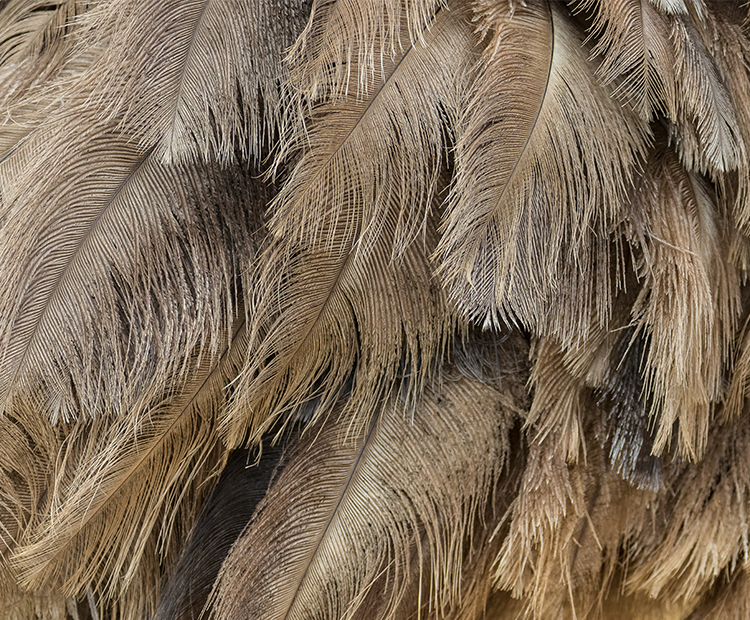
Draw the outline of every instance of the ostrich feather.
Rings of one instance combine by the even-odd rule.
[[[662,110],[671,118],[676,117],[676,93],[677,83],[674,71],[675,55],[670,39],[670,21],[657,10],[655,4],[647,0],[626,0],[615,2],[581,2],[581,8],[589,12],[596,6],[596,17],[593,22],[592,36],[598,40],[590,53],[603,56],[597,73],[604,84],[615,83],[613,95],[629,103],[644,120],[651,120],[656,113]]]
[[[487,496],[503,464],[512,417],[501,408],[494,390],[468,378],[446,383],[444,389],[428,390],[410,420],[398,398],[382,405],[364,435],[347,433],[349,422],[338,407],[322,428],[311,428],[298,453],[289,462],[254,519],[230,553],[217,582],[215,617],[250,617],[287,618],[327,616],[347,617],[354,611],[373,580],[384,570],[397,585],[401,582],[410,543],[420,523],[425,529],[434,568],[423,577],[431,582],[431,599],[437,608],[456,596],[456,584],[448,576],[460,573],[462,549],[460,542],[471,528],[475,508]],[[396,584],[391,600],[395,606],[403,592]]]
[[[534,2],[509,10],[503,5],[480,5],[483,28],[493,31],[493,39],[483,55],[483,69],[463,118],[456,153],[456,175],[438,253],[441,274],[452,298],[471,319],[489,327],[511,320],[533,328],[545,317],[556,286],[560,264],[567,260],[576,261],[583,250],[582,237],[597,213],[609,221],[631,176],[635,158],[643,151],[645,131],[640,121],[616,103],[596,80],[574,26],[554,3]],[[489,157],[499,163],[488,173],[486,165]],[[617,136],[611,139],[598,138],[612,132]]]
[[[240,319],[231,344],[220,358],[206,359],[201,366],[195,362],[195,370],[181,388],[163,396],[164,402],[153,404],[147,421],[127,416],[106,427],[86,454],[75,465],[72,480],[56,480],[56,508],[28,537],[27,543],[15,552],[13,559],[21,580],[37,588],[44,584],[59,584],[68,592],[76,594],[84,584],[91,584],[113,596],[129,585],[138,569],[140,559],[154,531],[158,532],[164,546],[169,542],[171,526],[177,508],[192,487],[200,487],[211,470],[224,456],[213,430],[217,411],[223,404],[223,388],[235,375],[245,336],[244,319]],[[113,530],[112,522],[120,525]]]
[[[676,17],[672,22],[671,39],[674,43],[676,60],[675,68],[678,90],[678,114],[673,132],[682,160],[689,169],[716,174],[737,168],[747,156],[730,95],[725,84],[721,79],[713,57],[709,54],[691,22],[683,17]]]
[[[171,0],[0,0],[0,620],[288,619],[347,620],[542,620],[701,620],[747,616],[750,341],[750,50],[748,6],[719,0]]]
[[[462,82],[471,68],[475,42],[460,4],[450,10],[442,10],[424,38],[387,63],[387,75],[366,98],[322,105],[306,133],[309,143],[272,205],[270,227],[275,240],[262,259],[258,290],[262,293],[247,303],[254,315],[252,356],[238,390],[250,398],[238,398],[226,424],[228,441],[233,446],[247,434],[263,433],[279,414],[294,408],[312,388],[328,402],[334,399],[356,365],[355,388],[349,407],[368,411],[399,370],[409,372],[417,392],[453,326],[453,317],[433,279],[427,255],[435,248],[435,217],[427,217],[439,186],[446,114],[458,107],[456,81]],[[395,124],[401,129],[394,133],[389,129]]]
[[[282,446],[265,447],[255,463],[248,463],[252,456],[248,451],[241,450],[232,453],[200,516],[191,530],[190,538],[169,581],[160,597],[159,606],[154,618],[159,619],[186,620],[200,616],[222,564],[231,547],[251,518],[256,508],[266,494],[267,489],[287,462],[285,452]]]
[[[137,408],[153,396],[137,376],[146,377],[161,392],[160,378],[179,374],[194,347],[205,345],[207,354],[217,351],[219,337],[228,331],[235,311],[240,263],[250,259],[264,194],[246,178],[217,170],[164,168],[154,161],[153,151],[140,152],[96,125],[80,136],[77,154],[66,167],[54,166],[61,149],[71,149],[67,139],[47,145],[38,169],[59,169],[41,186],[23,187],[24,177],[16,201],[7,207],[7,223],[0,233],[3,260],[0,277],[4,287],[15,295],[2,301],[0,400],[4,412],[14,408],[31,415],[43,409],[52,420]],[[153,302],[151,290],[161,299],[168,289],[182,291],[180,304]],[[219,236],[229,235],[229,243],[207,244],[200,240],[212,230]]]
[[[92,102],[103,101],[99,113],[120,119],[120,129],[127,132],[145,148],[154,148],[157,160],[164,163],[204,161],[235,162],[237,154],[259,159],[276,131],[279,120],[279,83],[286,81],[285,66],[281,62],[286,47],[290,46],[307,20],[308,7],[305,2],[245,2],[218,0],[176,1],[153,3],[142,0],[122,2],[112,0],[102,4],[86,16],[85,25],[93,42],[108,34],[110,41],[106,56],[85,76],[84,81],[97,85],[90,97]]]
[[[647,389],[653,392],[653,415],[659,419],[654,449],[657,454],[671,441],[673,423],[679,419],[678,449],[688,456],[701,455],[705,444],[712,407],[723,397],[723,380],[739,310],[739,280],[728,260],[728,251],[724,227],[712,198],[701,180],[681,167],[674,152],[663,144],[652,152],[635,198],[632,221],[643,252],[643,263],[638,267],[644,285],[633,308],[634,316],[650,341],[647,362]],[[679,294],[684,286],[692,292],[689,296]]]
[[[630,590],[638,589],[654,597],[663,596],[664,591],[669,592],[668,599],[697,602],[704,589],[723,573],[735,569],[747,546],[748,534],[745,522],[747,486],[746,479],[746,460],[743,456],[748,438],[744,423],[739,419],[716,430],[709,439],[705,459],[694,468],[677,470],[679,492],[673,500],[662,505],[664,527],[660,536],[656,536],[650,541],[644,537],[640,539],[640,545],[632,550],[631,569],[627,583]]]

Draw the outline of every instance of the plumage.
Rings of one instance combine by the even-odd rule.
[[[477,79],[462,121],[456,147],[456,173],[438,252],[439,271],[453,299],[469,317],[488,328],[510,320],[529,327],[541,326],[554,298],[562,254],[574,261],[584,261],[589,230],[598,212],[604,226],[612,219],[637,157],[644,148],[645,129],[637,117],[610,98],[608,90],[597,82],[575,27],[555,3],[535,2],[518,5],[480,4],[483,28],[494,31],[493,39],[484,53],[481,76]],[[599,137],[614,131],[617,137],[610,142]],[[487,159],[498,161],[497,166],[487,171]]]
[[[748,6],[737,0],[169,0],[0,0],[0,620],[287,620],[672,619],[745,618],[748,613],[750,314],[750,46]]]

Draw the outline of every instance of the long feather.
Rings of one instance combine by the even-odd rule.
[[[646,120],[650,120],[661,110],[674,119],[676,115],[676,80],[674,72],[675,54],[670,39],[670,23],[649,0],[620,0],[613,2],[587,0],[580,3],[581,8],[588,11],[596,6],[596,15],[592,25],[592,35],[598,39],[592,50],[592,55],[603,55],[597,74],[604,84],[615,83],[613,95],[628,103]]]
[[[344,101],[330,94],[311,101],[316,104],[308,121],[291,125],[276,159],[276,166],[298,156],[295,166],[272,205],[273,215],[269,225],[275,236],[312,243],[322,238],[336,252],[350,238],[367,249],[378,236],[381,221],[396,200],[401,205],[393,252],[396,257],[421,231],[439,182],[439,175],[446,145],[446,131],[450,131],[459,113],[463,95],[471,80],[478,42],[471,31],[464,2],[458,1],[448,8],[441,9],[418,41],[410,45],[407,35],[407,23],[400,24],[398,50],[382,57],[380,71],[368,81],[365,93],[351,93]],[[354,89],[358,65],[347,69],[349,91]]]
[[[0,232],[0,280],[3,290],[14,292],[0,301],[0,360],[0,408],[5,411],[14,408],[32,415],[41,409],[53,420],[120,410],[132,410],[151,398],[148,385],[162,391],[161,379],[178,374],[196,345],[204,346],[207,353],[216,352],[218,339],[228,332],[236,307],[240,273],[252,257],[265,192],[248,175],[208,168],[165,168],[156,163],[153,151],[142,153],[97,124],[78,136],[74,147],[64,138],[47,145],[43,155],[18,183],[28,183],[6,210],[7,223]],[[70,153],[74,153],[65,167],[58,163],[61,150]],[[33,183],[36,173],[45,175],[42,184]],[[212,244],[209,239],[226,239]]]
[[[335,410],[322,428],[311,428],[297,455],[292,457],[254,519],[223,565],[216,591],[215,618],[258,618],[347,617],[354,611],[374,580],[384,571],[395,583],[389,612],[402,595],[402,574],[408,564],[410,542],[418,539],[419,524],[425,528],[433,567],[423,577],[430,583],[430,600],[438,609],[457,595],[458,584],[451,577],[460,574],[463,538],[471,529],[475,511],[486,499],[503,464],[513,415],[501,408],[496,391],[473,380],[446,381],[442,389],[428,390],[410,420],[398,398],[385,403],[365,434],[348,434],[349,421]]]
[[[15,552],[13,560],[22,582],[36,589],[47,583],[59,585],[69,594],[79,594],[87,587],[93,587],[105,600],[121,597],[142,569],[141,562],[157,552],[160,544],[164,555],[168,551],[174,522],[179,508],[193,492],[200,494],[204,479],[225,456],[225,451],[217,442],[216,424],[217,412],[224,404],[224,386],[235,376],[245,352],[246,338],[245,318],[237,320],[234,338],[221,355],[195,359],[187,382],[162,395],[163,402],[152,404],[147,420],[124,416],[107,426],[89,440],[90,449],[81,456],[71,455],[73,472],[61,471],[55,483],[56,506],[27,539],[27,544]],[[71,442],[69,452],[80,448]]]
[[[355,392],[349,406],[367,411],[399,370],[407,370],[417,392],[453,325],[453,317],[433,277],[427,255],[435,248],[435,216],[431,213],[440,181],[446,114],[455,114],[460,98],[460,85],[470,78],[475,42],[461,2],[450,10],[441,10],[425,37],[391,59],[384,59],[385,78],[364,98],[320,105],[308,130],[295,136],[298,146],[310,142],[274,202],[270,226],[276,241],[261,259],[260,294],[248,303],[255,318],[253,353],[238,390],[249,398],[239,398],[226,425],[230,445],[250,434],[264,432],[277,416],[318,393],[330,402],[350,375],[357,359]]]
[[[645,524],[646,531],[633,539],[627,585],[629,591],[639,591],[650,596],[695,604],[706,589],[712,585],[718,577],[746,560],[748,547],[747,504],[750,476],[746,456],[750,439],[745,416],[714,430],[710,437],[704,460],[693,466],[678,469],[671,484],[674,496],[663,502],[655,517],[662,524],[657,535],[646,535],[654,521]]]
[[[676,123],[671,130],[683,161],[688,168],[705,173],[719,174],[735,169],[746,161],[747,155],[730,94],[720,75],[715,62],[703,43],[691,21],[685,17],[675,17],[672,22],[671,37],[675,50],[678,105]]]
[[[231,547],[249,521],[274,479],[285,465],[285,452],[282,446],[265,447],[255,464],[247,462],[254,457],[250,452],[242,449],[231,454],[212,493],[191,532],[190,538],[160,598],[155,620],[189,620],[199,617],[207,600],[222,564]]]
[[[488,327],[510,320],[532,327],[545,317],[556,287],[560,266],[567,261],[576,261],[587,245],[581,243],[596,213],[604,226],[613,219],[617,203],[630,180],[635,159],[643,149],[645,130],[640,120],[617,104],[596,80],[576,27],[554,3],[531,2],[520,5],[479,5],[483,27],[494,36],[482,59],[483,69],[472,92],[472,98],[464,116],[456,151],[456,175],[438,254],[441,274],[453,300],[474,320]]]
[[[635,196],[632,211],[635,239],[642,249],[643,257],[638,270],[644,284],[632,312],[650,343],[647,361],[647,389],[653,393],[652,415],[658,416],[658,427],[653,452],[660,453],[671,441],[673,424],[679,419],[678,448],[685,456],[700,456],[704,448],[713,405],[723,396],[723,379],[739,312],[739,279],[729,260],[725,225],[705,184],[696,176],[684,170],[673,151],[662,143],[653,150]]]

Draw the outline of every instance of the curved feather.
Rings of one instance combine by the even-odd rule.
[[[430,26],[416,43],[408,44],[406,21],[397,32],[401,46],[380,61],[380,71],[370,80],[364,93],[351,94],[342,101],[326,92],[317,99],[309,119],[293,124],[284,138],[275,163],[276,167],[297,157],[294,167],[272,205],[271,231],[278,237],[312,243],[323,240],[337,252],[349,237],[366,248],[379,234],[381,221],[395,202],[401,205],[393,253],[395,257],[421,232],[436,189],[446,146],[446,132],[458,116],[464,92],[471,80],[478,39],[472,34],[465,4],[458,0],[449,8],[439,10]],[[354,91],[359,65],[347,66],[347,91]]]
[[[192,360],[191,374],[184,384],[163,393],[161,402],[153,403],[147,419],[135,419],[132,415],[115,420],[88,440],[89,448],[83,457],[73,458],[72,472],[60,471],[55,482],[55,507],[14,555],[13,560],[21,582],[35,589],[49,584],[58,585],[71,594],[79,594],[91,586],[107,600],[122,596],[137,575],[147,550],[152,554],[158,551],[149,547],[155,537],[165,547],[169,544],[174,520],[179,507],[191,493],[199,493],[208,473],[225,457],[225,450],[219,447],[215,430],[217,412],[224,404],[224,387],[235,376],[247,342],[244,319],[239,319],[231,343],[216,357]]]
[[[286,460],[286,450],[280,446],[265,447],[254,463],[248,462],[252,455],[248,450],[240,450],[230,454],[227,463],[202,512],[192,529],[179,561],[160,597],[159,606],[154,618],[168,620],[191,620],[200,616],[222,564],[231,547],[253,515],[257,506],[263,499],[270,485],[284,467]]]
[[[748,546],[747,509],[750,475],[746,456],[750,439],[745,416],[717,429],[709,436],[704,461],[678,471],[670,485],[674,489],[672,498],[661,503],[661,511],[655,516],[663,524],[657,536],[645,536],[635,539],[637,544],[629,559],[630,568],[626,585],[629,591],[639,591],[653,597],[663,597],[688,604],[697,603],[701,595],[724,573],[746,559]]]
[[[498,392],[473,380],[446,381],[442,389],[428,389],[411,418],[404,415],[404,403],[397,398],[383,404],[365,434],[348,434],[349,421],[335,410],[321,428],[310,429],[296,456],[292,457],[243,536],[237,541],[221,570],[215,594],[214,618],[274,618],[350,617],[373,582],[384,571],[396,585],[385,617],[402,596],[403,572],[408,564],[410,542],[419,542],[419,524],[425,528],[433,566],[425,577],[430,583],[434,605],[440,606],[456,597],[457,585],[449,576],[460,572],[464,536],[470,532],[476,508],[485,501],[503,465],[512,417],[498,404]]]
[[[661,110],[674,119],[676,115],[676,81],[674,73],[675,55],[670,39],[670,23],[649,0],[620,0],[613,2],[586,0],[579,4],[585,11],[597,7],[591,31],[598,41],[591,51],[592,55],[603,55],[597,74],[604,84],[615,84],[613,95],[629,103],[643,119],[649,121]]]
[[[200,345],[206,353],[215,352],[219,338],[229,329],[236,306],[240,272],[253,253],[260,212],[266,198],[261,188],[245,174],[200,167],[166,168],[156,163],[153,151],[142,153],[106,129],[94,124],[71,143],[61,135],[46,145],[44,154],[18,183],[27,185],[6,210],[7,223],[0,231],[0,290],[6,291],[0,303],[0,409],[32,415],[41,410],[52,420],[137,409],[163,390],[161,380],[180,373],[193,349]],[[59,166],[61,152],[73,153],[67,165]]]
[[[650,342],[647,359],[646,389],[653,394],[652,415],[659,419],[653,452],[658,455],[671,441],[674,423],[679,420],[677,448],[685,455],[694,457],[703,454],[713,407],[723,396],[724,374],[728,366],[730,347],[737,325],[740,304],[738,275],[729,262],[729,252],[724,225],[706,185],[695,175],[684,170],[673,151],[662,142],[652,153],[634,196],[631,221],[635,227],[635,238],[644,253],[637,270],[644,283],[632,311],[639,327]]]
[[[110,1],[86,17],[86,25],[94,42],[107,33],[111,33],[110,47],[106,56],[86,77],[86,81],[97,85],[91,101],[103,98],[104,107],[99,114],[107,113],[122,119],[121,127],[136,138],[146,148],[155,147],[155,156],[163,163],[176,162],[217,161],[225,164],[244,157],[260,158],[277,130],[280,114],[279,86],[288,78],[286,68],[281,62],[287,47],[292,44],[307,20],[309,3],[299,0],[279,0],[275,2],[230,0],[172,0],[156,3],[145,0]]]
[[[645,128],[639,119],[611,99],[609,91],[597,82],[576,28],[554,3],[529,2],[510,10],[503,5],[481,5],[480,17],[495,34],[482,59],[483,70],[477,79],[462,124],[456,151],[456,174],[438,252],[439,272],[452,298],[470,318],[488,327],[515,320],[531,328],[548,313],[562,263],[578,260],[585,251],[586,232],[597,214],[603,227],[611,220],[631,176],[636,157],[643,151]]]
[[[690,169],[715,175],[736,169],[747,161],[747,153],[729,92],[717,69],[716,62],[706,48],[691,21],[684,17],[675,17],[672,21],[671,37],[675,50],[675,69],[678,101],[676,123],[672,131],[682,161]]]
[[[345,98],[351,95],[364,98],[376,87],[378,79],[385,81],[389,72],[388,64],[425,36],[424,31],[433,20],[437,10],[449,4],[440,0],[313,0],[311,20],[289,53],[289,62],[292,68],[292,78],[289,89],[296,97],[303,96],[312,100]]]
[[[310,142],[273,204],[272,232],[276,240],[262,258],[257,298],[249,302],[254,317],[253,352],[238,388],[241,396],[234,405],[225,426],[229,444],[266,430],[278,415],[317,395],[330,404],[355,368],[355,390],[348,407],[369,411],[398,372],[405,372],[417,392],[453,327],[453,317],[436,282],[427,256],[435,247],[434,217],[430,213],[439,186],[446,114],[457,108],[461,84],[468,79],[476,44],[461,3],[439,13],[426,36],[392,60],[384,59],[386,77],[366,99],[320,105],[309,128],[295,137],[299,147],[303,140]]]

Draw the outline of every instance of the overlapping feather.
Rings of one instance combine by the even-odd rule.
[[[428,256],[435,247],[436,218],[431,212],[439,186],[447,123],[457,115],[461,84],[470,79],[475,43],[461,3],[438,14],[425,37],[383,62],[384,77],[376,80],[367,96],[342,103],[327,103],[314,110],[315,124],[303,133],[301,126],[290,144],[305,148],[275,202],[270,227],[276,239],[261,259],[257,298],[247,302],[254,312],[253,353],[238,389],[249,398],[239,398],[227,423],[230,444],[265,430],[280,413],[287,412],[315,393],[330,403],[353,371],[355,385],[349,407],[369,411],[398,372],[407,372],[417,392],[445,343],[455,321],[431,273]]]
[[[153,3],[142,0],[121,1],[109,0],[86,16],[85,25],[91,42],[96,43],[104,36],[110,38],[106,54],[86,76],[86,81],[95,85],[90,101],[98,106],[98,113],[120,119],[120,128],[146,148],[154,148],[157,160],[164,163],[176,162],[217,161],[225,164],[246,158],[259,160],[268,150],[280,122],[280,83],[286,81],[286,68],[280,60],[308,19],[309,3],[296,1],[270,3],[261,1],[209,0],[174,1]]]
[[[441,275],[452,298],[470,318],[489,328],[510,320],[532,328],[543,324],[555,293],[560,270],[567,261],[585,261],[589,230],[597,215],[605,231],[630,180],[637,157],[643,152],[646,132],[641,120],[610,98],[610,91],[597,82],[576,28],[556,3],[531,2],[520,5],[481,3],[479,16],[492,39],[483,56],[482,71],[472,90],[472,98],[463,116],[456,154],[456,173],[438,255]]]
[[[340,406],[321,427],[311,427],[297,454],[293,456],[244,534],[231,551],[217,582],[215,617],[261,617],[276,618],[349,617],[382,571],[396,584],[390,598],[394,606],[404,594],[401,587],[411,542],[419,542],[419,530],[424,528],[432,566],[420,568],[429,587],[431,605],[439,609],[458,595],[458,585],[453,578],[461,573],[462,539],[470,532],[477,507],[484,503],[504,463],[512,414],[501,407],[498,392],[473,380],[459,379],[427,391],[411,417],[404,410],[404,404],[397,396],[381,406],[365,435],[348,432],[350,423]],[[392,610],[388,605],[382,615],[386,618]]]
[[[0,1],[0,81],[4,111],[0,145],[0,617],[15,618],[273,617],[358,618],[675,618],[744,617],[747,607],[747,391],[750,362],[747,325],[749,84],[746,8],[698,0],[527,1],[329,0],[306,2],[108,0],[94,3]],[[236,461],[219,476],[231,446],[280,439],[292,459],[277,477],[271,464],[250,484],[232,484],[259,470]],[[273,150],[269,167],[281,189],[271,208],[268,239],[260,214],[275,189],[259,173],[258,161]],[[225,521],[229,503],[245,505]]]

